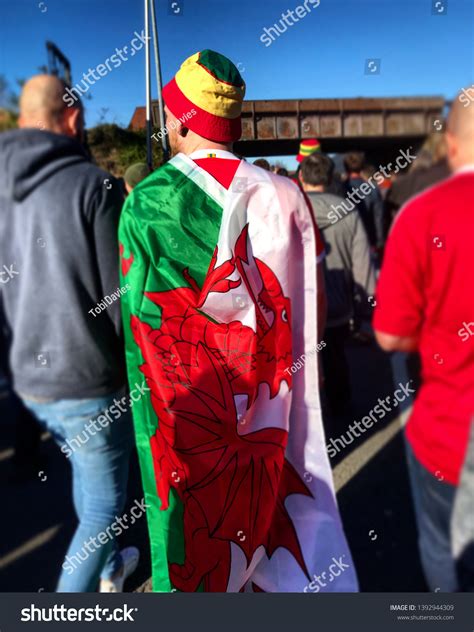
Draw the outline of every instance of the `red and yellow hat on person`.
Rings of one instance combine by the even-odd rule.
[[[241,113],[245,90],[245,84],[236,66],[227,58],[216,52],[207,49],[193,55],[184,61],[176,75],[163,89],[163,101],[177,119],[187,116],[184,121],[187,127],[204,138],[218,142],[231,142],[239,139],[241,135]]]
[[[297,162],[301,163],[306,157],[318,151],[321,151],[321,147],[320,142],[316,139],[309,139],[301,142],[299,149],[299,153],[296,158]]]

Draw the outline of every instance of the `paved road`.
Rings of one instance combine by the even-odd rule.
[[[332,459],[340,509],[359,577],[361,591],[425,591],[426,587],[422,576],[416,544],[416,536],[401,435],[400,408],[395,408],[390,414]],[[15,480],[12,456],[15,424],[15,408],[10,398],[4,397],[0,399],[0,492],[2,500],[2,512],[0,546],[0,591],[52,591],[75,523],[70,494],[70,476],[68,463],[49,438],[43,437],[41,444],[41,462],[28,481]],[[354,395],[351,416],[337,419],[325,418],[327,438],[334,438],[347,430],[348,424],[367,415],[381,397],[393,394],[393,376],[389,358],[373,345],[366,347],[353,345],[348,348]],[[120,546],[138,545],[142,553],[140,566],[126,586],[126,590],[135,590],[146,581],[151,572],[144,516],[120,536]],[[136,457],[131,464],[128,507],[143,497]]]

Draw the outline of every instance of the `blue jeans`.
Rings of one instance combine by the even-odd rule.
[[[459,486],[456,493],[452,522],[453,553],[456,559],[460,590],[464,592],[474,592],[474,517],[473,513],[474,503],[474,419],[471,425],[470,437],[467,449]]]
[[[133,441],[133,429],[130,412],[125,406],[119,417],[110,418],[110,423],[94,424],[93,430],[90,423],[114,404],[114,397],[120,399],[124,391],[100,398],[72,400],[58,400],[41,403],[23,397],[24,404],[50,433],[71,462],[73,478],[73,500],[79,523],[69,546],[56,592],[91,592],[96,590],[99,578],[109,579],[121,569],[122,563],[115,538],[111,532],[110,526],[117,521],[125,505],[130,451]],[[101,541],[96,540],[100,533]]]
[[[454,557],[452,553],[450,524],[453,510],[456,487],[433,476],[416,458],[407,440],[405,441],[411,487],[418,532],[418,542],[421,560],[425,578],[431,591],[454,592],[458,590],[458,583]]]

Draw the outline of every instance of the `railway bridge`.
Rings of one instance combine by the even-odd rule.
[[[288,155],[297,154],[300,139],[317,137],[320,141],[324,152],[331,153],[343,153],[352,149],[365,151],[370,161],[379,164],[393,160],[400,150],[411,146],[416,151],[429,133],[442,130],[445,99],[440,96],[419,97],[268,100],[250,100],[243,103],[242,122],[243,130],[242,139],[234,145],[236,153],[248,157]],[[145,107],[137,107],[130,123],[131,129],[143,129],[145,125]],[[152,107],[154,127],[159,129],[158,102],[154,101]]]

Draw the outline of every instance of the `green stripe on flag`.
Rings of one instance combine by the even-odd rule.
[[[144,377],[139,368],[145,361],[133,337],[130,327],[131,316],[135,316],[155,329],[161,326],[161,312],[157,305],[144,296],[144,292],[160,292],[188,285],[181,274],[186,267],[201,288],[206,275],[218,238],[222,215],[223,192],[212,185],[212,180],[207,178],[211,191],[207,194],[205,179],[197,169],[191,169],[187,160],[178,156],[149,176],[128,197],[120,220],[119,239],[124,248],[123,255],[125,259],[134,258],[126,275],[121,274],[122,284],[128,283],[131,289],[121,298],[129,384],[143,383]],[[154,592],[170,591],[172,587],[168,576],[168,562],[182,564],[185,559],[183,529],[183,507],[176,490],[170,489],[170,508],[161,512],[157,493],[150,442],[159,423],[151,402],[151,395],[148,391],[132,408],[145,499],[148,506],[147,517],[152,557],[152,579]]]

